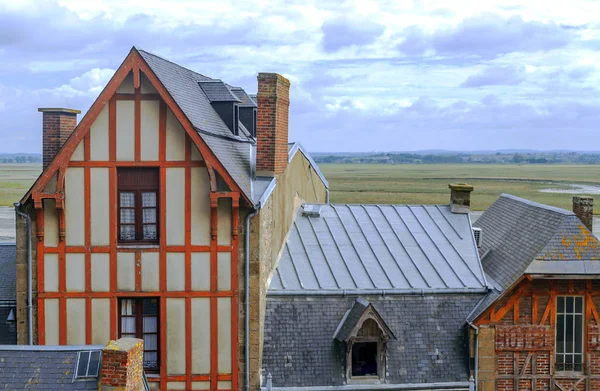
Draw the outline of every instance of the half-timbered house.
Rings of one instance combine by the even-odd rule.
[[[327,184],[314,162],[299,144],[288,144],[289,81],[276,73],[259,73],[257,96],[249,96],[244,90],[200,74],[134,47],[79,123],[76,109],[43,108],[43,172],[17,206],[17,315],[19,344],[30,342],[42,345],[76,345],[103,344],[124,336],[144,339],[144,365],[152,388],[175,390],[237,390],[246,385],[258,388],[262,337],[261,331],[266,281],[301,202],[326,202]]]

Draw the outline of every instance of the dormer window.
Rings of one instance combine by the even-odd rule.
[[[355,300],[351,309],[346,312],[334,334],[334,339],[340,341],[345,348],[346,360],[346,377],[349,382],[378,382],[385,379],[385,371],[386,349],[388,340],[395,337],[389,328],[371,303],[360,297]]]

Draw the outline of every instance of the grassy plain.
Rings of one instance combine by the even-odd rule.
[[[423,164],[415,165],[403,164],[393,165],[354,164],[320,164],[319,166],[329,182],[331,191],[331,203],[401,203],[416,204],[447,203],[449,199],[448,184],[452,182],[465,182],[473,185],[476,189],[472,195],[472,210],[485,210],[502,193],[508,193],[539,202],[567,209],[571,208],[572,194],[558,193],[541,193],[539,189],[550,188],[570,188],[570,184],[579,184],[600,185],[600,165],[511,165],[458,164],[454,165]]]
[[[34,164],[0,164],[0,206],[11,206],[22,198],[25,193],[31,186],[41,172],[41,164],[36,163]]]
[[[476,186],[472,198],[473,210],[484,210],[502,193],[508,193],[540,202],[568,209],[570,208],[572,195],[568,194],[538,192],[544,188],[570,188],[569,184],[581,184],[600,185],[600,165],[504,165],[464,164],[448,165],[434,164],[430,165],[422,164],[379,165],[371,164],[319,164],[330,184],[331,192],[331,201],[337,203],[405,203],[414,204],[447,203],[449,196],[448,182],[466,182]],[[30,187],[41,171],[41,164],[0,164],[0,206],[10,206],[21,198]]]

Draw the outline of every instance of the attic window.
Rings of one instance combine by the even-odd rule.
[[[100,351],[78,351],[77,367],[76,372],[75,379],[82,379],[97,378],[99,370],[100,364]]]

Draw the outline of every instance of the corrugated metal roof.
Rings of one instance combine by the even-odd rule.
[[[321,217],[303,216],[299,210],[270,286],[270,291],[286,291],[381,290],[486,288],[486,284],[467,214],[452,214],[448,205],[338,205],[326,204],[321,206]]]

